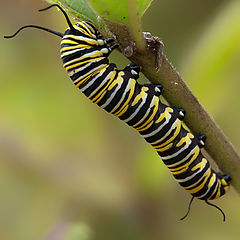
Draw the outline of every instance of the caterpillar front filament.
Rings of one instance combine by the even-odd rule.
[[[201,148],[204,147],[205,135],[197,137],[183,127],[182,123],[185,113],[183,109],[176,108],[165,105],[161,102],[159,97],[162,91],[162,86],[159,84],[140,84],[136,81],[139,76],[140,68],[138,65],[131,63],[123,69],[117,69],[116,65],[108,62],[108,56],[118,45],[113,43],[114,39],[103,39],[94,25],[85,21],[72,25],[67,15],[61,7],[55,4],[41,10],[46,10],[54,6],[58,7],[64,14],[69,26],[64,34],[45,28],[33,25],[27,25],[22,27],[13,36],[5,36],[9,38],[13,37],[24,28],[32,27],[47,31],[61,37],[61,56],[64,68],[76,87],[93,102],[108,112],[114,115],[137,130],[147,142],[151,144],[170,171],[178,183],[190,193],[192,197],[187,214],[182,219],[186,217],[189,211],[193,198],[198,198],[215,207],[221,211],[225,221],[225,216],[221,209],[208,201],[210,200],[217,199],[226,193],[229,186],[230,179],[230,175],[222,175],[211,169],[208,161],[201,152]]]

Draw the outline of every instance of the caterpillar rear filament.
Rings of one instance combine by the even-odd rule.
[[[93,102],[108,112],[114,115],[137,130],[148,143],[155,149],[178,183],[189,192],[192,196],[187,213],[182,219],[188,215],[193,198],[204,200],[208,204],[214,206],[223,213],[223,219],[225,222],[225,215],[221,209],[208,201],[221,197],[225,194],[229,186],[230,179],[230,175],[222,175],[211,169],[208,161],[202,154],[200,149],[204,146],[205,136],[203,135],[197,137],[183,127],[182,123],[185,113],[183,109],[176,108],[165,105],[159,100],[163,87],[159,84],[140,84],[136,81],[139,77],[140,69],[138,65],[132,63],[128,65],[123,69],[117,69],[116,65],[108,62],[108,57],[111,52],[119,46],[110,38],[104,40],[94,25],[89,22],[83,21],[73,25],[62,8],[56,4],[54,4],[40,11],[46,10],[54,6],[59,8],[63,13],[69,26],[64,34],[49,29],[34,25],[27,25],[22,27],[13,36],[4,36],[7,38],[11,38],[18,34],[22,29],[32,27],[47,31],[61,37],[61,56],[64,68],[76,87]]]

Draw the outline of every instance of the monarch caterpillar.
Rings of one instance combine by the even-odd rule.
[[[202,154],[200,149],[204,146],[206,137],[203,135],[195,136],[183,127],[182,123],[185,113],[183,109],[167,106],[160,101],[160,97],[162,90],[161,84],[139,84],[136,80],[139,78],[140,68],[137,64],[131,63],[121,70],[117,69],[116,65],[108,62],[108,57],[111,52],[118,47],[112,38],[103,39],[99,32],[94,25],[86,21],[79,22],[73,25],[66,13],[59,5],[54,4],[39,11],[43,11],[55,6],[61,10],[64,15],[69,26],[63,34],[46,28],[34,25],[27,25],[22,27],[14,34],[4,38],[11,38],[17,35],[22,29],[31,27],[40,29],[51,33],[61,37],[61,48],[60,52],[64,68],[76,87],[94,103],[116,116],[134,128],[142,135],[145,140],[153,146],[178,183],[188,191],[192,195],[187,212],[181,220],[185,218],[189,213],[191,204],[194,198],[202,199],[208,204],[217,208],[223,214],[223,221],[225,221],[225,215],[219,207],[209,202],[209,200],[217,199],[226,193],[228,189],[230,180],[230,175],[223,175],[211,169],[208,161]]]

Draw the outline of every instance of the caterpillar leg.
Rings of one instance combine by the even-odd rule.
[[[228,184],[231,180],[231,176],[228,174],[224,175],[222,177]]]
[[[139,74],[141,69],[140,70],[140,66],[134,63],[131,63],[127,65],[123,70],[124,71],[128,71],[130,74],[131,72],[132,78],[137,79],[139,78]],[[161,95],[163,88],[164,87],[160,84],[157,84],[148,83],[144,84],[141,84],[141,86],[145,86],[149,88],[149,91],[153,93],[154,95],[159,96]]]
[[[140,68],[140,66],[134,63],[131,63],[129,64],[122,70],[125,71],[129,72],[132,76],[132,78],[137,79],[139,78]]]
[[[102,51],[103,56],[108,57],[114,49],[118,48],[120,46],[118,44],[114,44],[109,46],[103,45],[102,45],[101,49],[98,51]],[[101,40],[102,42],[105,40]]]
[[[224,174],[224,175],[220,173],[222,172],[216,172],[217,176],[220,178],[225,180],[226,182],[226,184],[230,185],[229,184],[231,180],[231,176],[228,174]]]
[[[184,109],[180,108],[176,108],[178,112],[178,117],[177,115],[178,119],[182,121],[184,118],[186,113]]]
[[[146,84],[142,84],[142,86],[148,87],[150,92],[152,92],[154,95],[159,97],[162,93],[163,89],[163,86],[161,84],[157,84],[147,83]]]
[[[106,44],[109,44],[115,41],[113,38],[108,38],[104,40],[105,45]]]
[[[109,53],[110,53],[115,49],[119,47],[119,45],[118,44],[114,44],[108,47]]]
[[[202,134],[197,137],[199,141],[199,144],[198,144],[200,148],[203,148],[205,146],[206,136],[207,135]]]

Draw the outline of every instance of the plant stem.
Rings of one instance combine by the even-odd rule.
[[[232,184],[236,190],[240,193],[240,182],[239,178],[240,174],[240,157],[231,143],[227,138],[211,116],[207,112],[198,100],[193,94],[174,67],[163,53],[161,56],[161,65],[160,69],[156,69],[156,60],[158,56],[158,52],[151,49],[149,49],[146,44],[143,49],[136,49],[132,56],[127,57],[132,61],[140,65],[143,73],[152,83],[161,83],[164,87],[163,96],[171,106],[181,107],[186,110],[186,115],[184,121],[191,131],[196,135],[201,134],[205,134],[207,137],[205,148],[208,153],[213,159],[224,174],[230,174],[232,178]],[[118,24],[106,22],[110,30],[117,35],[120,46],[122,50],[126,49],[133,40],[126,27],[119,27]]]
[[[129,26],[133,39],[135,40],[136,48],[140,50],[143,50],[145,46],[145,42],[143,40],[142,31],[141,22],[137,9],[137,4],[136,0],[127,0],[128,9],[128,13],[130,24],[130,26]]]

